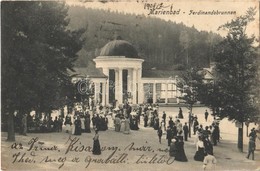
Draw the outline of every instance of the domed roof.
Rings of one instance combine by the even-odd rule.
[[[138,58],[138,53],[137,51],[132,44],[127,41],[123,40],[114,40],[109,42],[101,49],[100,56],[124,56],[128,58]]]

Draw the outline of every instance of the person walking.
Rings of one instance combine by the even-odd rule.
[[[120,132],[120,126],[121,126],[120,122],[121,122],[119,117],[120,116],[116,115],[114,120],[115,130],[116,132]]]
[[[178,138],[178,141],[176,141],[176,150],[177,148],[176,153],[175,160],[177,161],[186,162],[188,161],[184,150],[184,145],[183,138]]]
[[[154,121],[154,125],[153,126],[154,130],[158,130],[158,129],[160,125],[158,116],[155,116]]]
[[[205,151],[204,144],[201,137],[199,137],[199,140],[196,144],[197,151],[196,152],[194,158],[195,161],[203,161],[204,159],[205,154],[204,151]]]
[[[216,124],[214,126],[213,124],[212,137],[212,141],[214,146],[216,146],[219,138],[219,130]]]
[[[215,166],[217,162],[216,158],[211,154],[210,153],[206,153],[206,155],[203,161],[203,169],[206,170],[215,170]]]
[[[95,131],[95,136],[93,138],[93,147],[92,154],[96,155],[100,155],[101,153],[101,148],[100,147],[99,136],[97,128]]]
[[[194,118],[193,128],[193,132],[194,134],[192,135],[195,135],[197,130],[198,125],[199,127],[199,123],[197,119],[198,118]]]
[[[163,112],[163,116],[162,117],[164,124],[166,124],[166,114],[164,110]]]
[[[157,131],[157,133],[159,140],[159,141],[161,145],[161,140],[162,134],[163,132],[161,127],[159,127]]]
[[[85,132],[86,127],[85,124],[85,117],[82,115],[84,114],[80,115],[81,127],[81,132]]]
[[[123,116],[120,121],[120,132],[125,132],[125,118]]]
[[[207,110],[206,109],[204,116],[205,114],[205,120],[207,123],[208,116],[209,114]]]
[[[202,136],[204,137],[203,140],[205,150],[204,151],[209,154],[212,155],[213,155],[213,146],[208,138],[209,137],[206,137]]]
[[[144,127],[147,127],[148,125],[148,116],[149,115],[145,114],[144,119]]]
[[[58,121],[58,131],[56,132],[62,132],[63,118],[62,116],[59,116]]]
[[[187,141],[188,137],[189,128],[188,127],[187,123],[186,121],[184,127],[183,125],[184,136],[184,140]]]
[[[53,122],[53,132],[58,132],[58,117],[56,116],[54,121]]]
[[[171,141],[173,137],[173,134],[171,129],[170,126],[168,126],[166,132],[166,138],[168,141],[168,146],[172,145],[171,144]]]
[[[166,127],[164,121],[161,121],[160,128],[161,126],[163,134],[166,132]]]
[[[181,106],[179,109],[178,118],[183,119],[183,112],[181,108]]]
[[[90,115],[88,114],[86,115],[85,124],[85,132],[87,133],[91,133],[90,124]]]
[[[124,134],[129,134],[130,132],[130,121],[128,117],[126,117],[125,122],[125,127]]]
[[[75,130],[74,135],[81,135],[82,130],[81,123],[82,123],[81,120],[80,116],[77,116],[77,117],[74,123],[75,127]]]
[[[255,141],[257,136],[255,129],[256,128],[252,128],[250,134],[249,132],[249,137],[253,137],[254,142]]]
[[[250,137],[249,142],[248,149],[248,153],[247,158],[248,160],[251,154],[252,154],[252,160],[254,160],[254,153],[256,146],[254,139],[254,137]]]
[[[169,154],[170,156],[175,158],[177,153],[177,145],[178,141],[177,143],[178,139],[177,138],[173,138],[171,142],[170,147]]]
[[[169,125],[172,130],[174,123],[171,116],[170,118],[169,116],[170,120],[168,122],[168,127]]]
[[[65,123],[64,124],[66,127],[66,133],[70,133],[69,132],[71,128],[72,123],[70,114],[66,115],[65,119]]]
[[[25,114],[22,118],[22,135],[25,135],[26,137],[27,133],[27,114]]]

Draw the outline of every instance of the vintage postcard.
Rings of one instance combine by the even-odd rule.
[[[214,170],[260,170],[260,95],[259,6],[259,0],[103,0],[69,0],[65,1],[1,1],[1,170],[77,170],[106,171],[123,170],[127,171]]]

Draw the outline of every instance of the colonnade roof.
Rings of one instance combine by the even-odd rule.
[[[73,67],[74,71],[69,71],[69,74],[72,75],[76,75],[76,77],[81,77],[98,78],[107,78],[107,77],[104,73],[103,75],[102,69],[96,68],[94,62],[92,61],[88,61],[88,65],[85,67]]]
[[[150,70],[143,70],[142,73],[142,77],[149,78],[171,78],[169,77],[175,78],[175,76],[180,76],[183,71],[177,70],[164,70],[152,69]]]

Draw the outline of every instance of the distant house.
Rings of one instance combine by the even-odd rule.
[[[215,67],[215,63],[213,61],[211,64],[210,62],[210,67],[208,68],[203,68],[202,72],[203,72],[204,77],[204,81],[205,83],[209,83],[213,81],[214,80],[213,77],[214,79],[213,72],[213,68]]]

